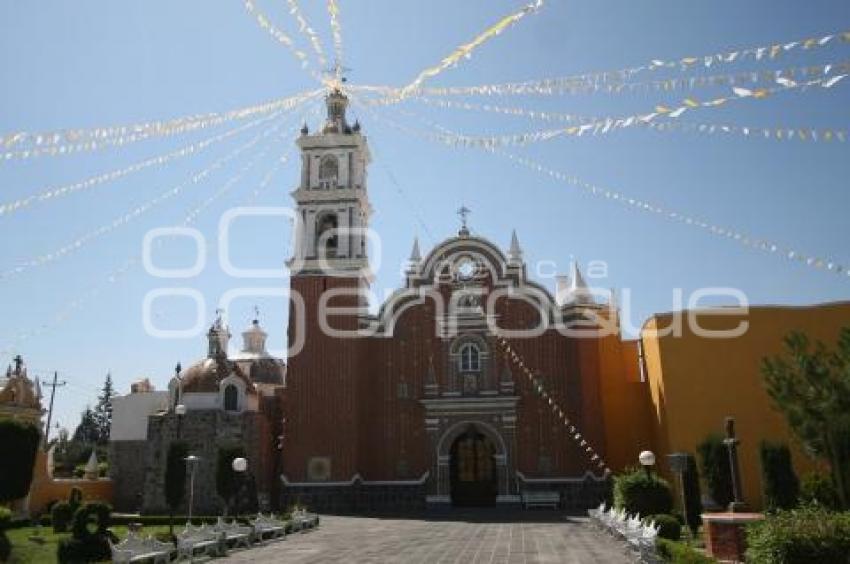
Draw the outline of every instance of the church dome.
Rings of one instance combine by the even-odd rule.
[[[248,370],[251,381],[262,384],[283,385],[286,366],[282,360],[270,357],[252,360]]]
[[[253,393],[254,389],[249,380],[235,363],[219,357],[202,359],[180,373],[179,376],[183,393],[218,393],[221,381],[233,374],[245,381],[247,385],[245,390],[249,393]]]

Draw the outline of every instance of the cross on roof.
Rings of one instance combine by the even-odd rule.
[[[331,79],[338,83],[343,83],[347,82],[347,78],[342,75],[347,72],[353,69],[343,66],[339,60],[335,60],[332,66],[324,70],[324,74],[330,77],[334,77]]]
[[[464,205],[455,212],[460,216],[462,223],[462,228],[465,229],[467,228],[468,215],[471,213],[471,210]]]

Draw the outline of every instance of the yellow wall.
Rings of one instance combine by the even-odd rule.
[[[652,403],[652,422],[657,455],[678,451],[695,452],[696,445],[712,432],[723,433],[724,416],[736,417],[736,432],[741,441],[740,459],[745,500],[755,508],[761,508],[761,481],[758,445],[764,439],[786,442],[791,447],[795,467],[799,475],[814,468],[814,462],[803,454],[797,441],[792,436],[782,414],[775,410],[764,389],[760,366],[761,358],[783,352],[783,337],[793,330],[802,331],[813,340],[819,340],[834,348],[840,327],[850,326],[850,302],[801,307],[763,306],[751,307],[746,316],[715,316],[710,309],[696,317],[700,327],[716,330],[732,328],[743,320],[749,322],[749,328],[742,336],[730,339],[711,339],[695,335],[684,318],[681,336],[653,336],[654,330],[670,326],[673,314],[656,315],[645,324],[641,334]],[[666,464],[661,460],[660,470],[664,471]]]
[[[34,470],[34,476],[30,491],[28,502],[28,510],[31,515],[44,513],[51,502],[67,500],[73,487],[81,489],[84,503],[94,501],[112,503],[113,495],[113,482],[110,478],[88,479],[56,479],[49,477],[47,470],[47,457],[43,451],[39,449]]]

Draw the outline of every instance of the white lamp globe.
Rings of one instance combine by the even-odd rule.
[[[646,467],[655,465],[656,459],[655,454],[651,451],[645,450],[647,451],[642,451],[639,455],[639,460],[640,464]]]
[[[234,459],[232,463],[232,467],[235,472],[241,473],[246,471],[247,467],[247,459],[240,457]]]

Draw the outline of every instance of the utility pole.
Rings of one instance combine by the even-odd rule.
[[[66,385],[67,381],[58,382],[58,372],[55,371],[52,383],[42,380],[42,385],[51,387],[51,393],[48,414],[47,422],[44,439],[44,448],[47,448],[50,429],[51,422],[54,403],[54,399],[57,387],[61,387]]]

